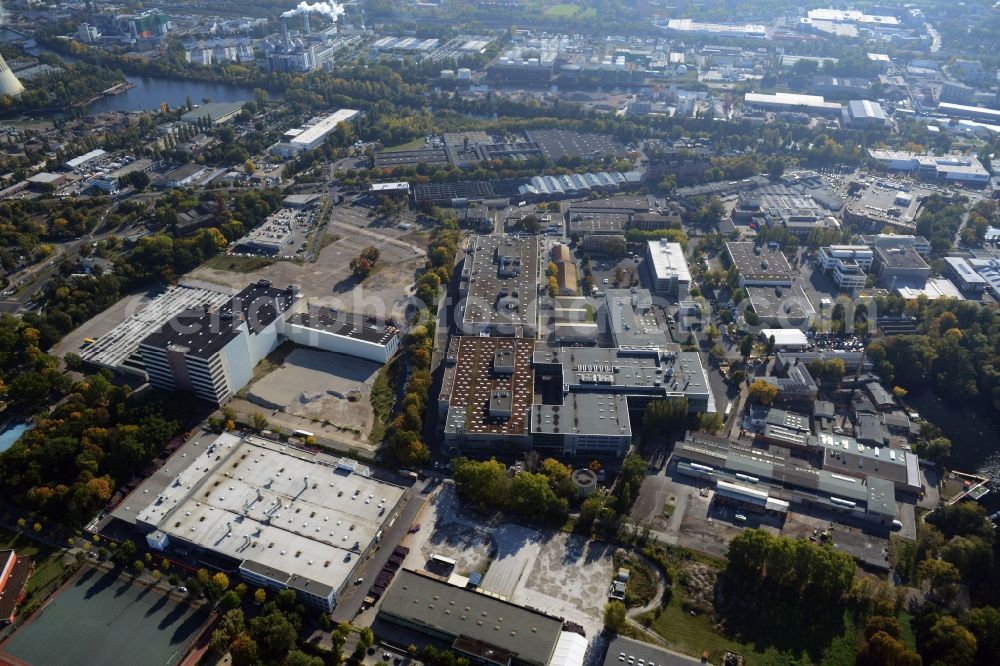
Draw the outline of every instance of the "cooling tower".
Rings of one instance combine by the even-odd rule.
[[[16,77],[2,57],[0,55],[0,94],[13,97],[18,95],[25,90],[23,85]]]

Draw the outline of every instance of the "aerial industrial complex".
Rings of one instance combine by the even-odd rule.
[[[372,478],[365,467],[350,459],[338,460],[322,454],[309,453],[256,437],[243,438],[225,433],[201,445],[192,444],[145,484],[135,497],[149,497],[147,507],[125,507],[115,517],[139,530],[153,550],[209,559],[215,567],[237,571],[244,581],[271,590],[291,589],[306,604],[329,612],[379,539],[384,525],[392,520],[401,502],[404,489]]]
[[[1000,6],[989,2],[813,7],[697,3],[493,2],[298,2],[251,12],[230,2],[133,6],[28,1],[6,5],[0,66],[0,281],[0,470],[6,539],[0,571],[0,664],[227,663],[266,666],[350,662],[356,666],[752,666],[759,663],[992,664],[996,622],[994,422],[1000,409],[1000,78],[996,51]]]

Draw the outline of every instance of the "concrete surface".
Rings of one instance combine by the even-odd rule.
[[[295,349],[284,361],[281,366],[251,385],[247,393],[247,400],[268,410],[274,410],[320,422],[328,421],[333,425],[359,432],[362,438],[367,439],[373,426],[374,412],[368,399],[372,385],[381,366],[377,363],[339,354],[309,349]]]

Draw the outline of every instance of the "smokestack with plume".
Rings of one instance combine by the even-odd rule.
[[[327,17],[333,22],[337,22],[339,16],[344,15],[344,7],[336,2],[319,2],[312,4],[302,0],[295,9],[284,12],[281,16],[286,18],[301,14],[317,13]]]

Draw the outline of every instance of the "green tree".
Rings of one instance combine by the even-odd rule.
[[[754,380],[749,387],[749,395],[751,399],[760,404],[765,405],[770,405],[774,401],[778,394],[778,388],[769,382],[762,380]]]
[[[231,644],[229,651],[234,666],[253,666],[258,663],[260,652],[256,641],[247,633],[241,633]]]
[[[977,642],[974,634],[957,622],[956,618],[946,615],[941,615],[931,627],[923,643],[921,651],[931,664],[945,664],[949,666],[959,666],[973,663],[977,652]]]
[[[250,636],[256,642],[262,658],[276,662],[280,662],[295,644],[297,633],[295,628],[280,611],[276,610],[253,619],[250,623]]]
[[[643,421],[643,428],[644,436],[648,438],[683,429],[686,424],[688,413],[688,404],[686,398],[657,400],[648,403]]]
[[[604,629],[614,634],[618,634],[626,626],[626,607],[621,601],[613,600],[607,603],[604,610]]]

